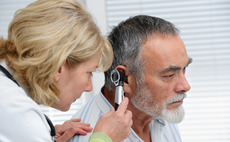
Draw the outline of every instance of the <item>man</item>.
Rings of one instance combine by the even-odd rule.
[[[93,128],[100,116],[108,112],[113,105],[114,107],[115,87],[110,78],[110,74],[113,69],[116,69],[124,73],[127,79],[124,83],[124,88],[125,96],[129,98],[130,102],[128,108],[133,114],[133,122],[131,135],[123,142],[176,142],[181,141],[179,130],[176,124],[182,121],[184,116],[184,111],[182,106],[183,100],[186,96],[185,92],[189,91],[190,87],[185,77],[185,72],[186,68],[191,62],[191,58],[188,57],[184,44],[178,33],[178,29],[175,28],[173,24],[160,18],[142,15],[139,15],[129,19],[121,23],[116,27],[112,31],[108,37],[113,47],[114,53],[114,60],[112,65],[109,70],[105,74],[105,85],[99,94],[94,97],[79,111],[74,116],[74,118],[81,118],[83,122],[90,123]],[[85,136],[76,136],[70,141],[73,142],[81,141],[83,142],[87,141],[90,135]]]

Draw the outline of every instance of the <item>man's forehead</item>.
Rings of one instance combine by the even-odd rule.
[[[159,51],[163,49],[170,50],[170,48],[174,48],[183,47],[181,48],[185,47],[185,46],[182,39],[181,39],[179,35],[162,35],[158,34],[156,35],[148,36],[147,40],[142,44],[142,48],[141,50],[149,52],[150,51],[155,51],[153,52]]]
[[[142,47],[141,54],[143,58],[146,62],[154,62],[154,64],[166,64],[163,66],[167,66],[172,65],[178,63],[184,62],[186,59],[186,65],[189,60],[185,46],[182,40],[179,36],[180,35],[155,35],[148,37],[148,38],[147,42],[144,43]]]

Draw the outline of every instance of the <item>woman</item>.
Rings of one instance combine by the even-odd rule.
[[[92,87],[91,76],[93,71],[97,70],[104,71],[111,65],[113,54],[111,47],[107,40],[101,36],[99,31],[88,12],[85,11],[76,0],[39,0],[29,5],[25,8],[17,11],[9,27],[8,34],[8,40],[0,39],[0,81],[0,115],[0,141],[52,141],[55,132],[51,122],[42,112],[39,107],[39,104],[44,104],[63,111],[67,111],[75,100],[80,97],[83,91],[91,91]],[[129,101],[125,98],[117,111],[112,110],[101,118],[95,128],[94,133],[91,137],[91,141],[120,141],[124,139],[131,133],[130,128],[132,124],[132,113],[126,109]],[[80,119],[67,121],[62,125],[56,126],[56,135],[55,137],[57,141],[66,141],[76,134],[86,134],[92,130],[88,124],[80,123]]]

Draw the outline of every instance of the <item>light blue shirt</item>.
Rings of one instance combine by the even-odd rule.
[[[90,123],[90,126],[94,128],[101,115],[105,114],[110,111],[112,107],[111,105],[106,99],[101,92],[100,93],[96,95],[73,116],[72,118],[81,118],[83,123]],[[150,124],[150,129],[152,142],[182,142],[179,131],[178,127],[176,124],[172,124],[162,120],[152,120]],[[85,136],[81,135],[77,135],[72,138],[69,142],[86,142],[90,139],[89,138],[92,133],[89,133]],[[122,141],[124,142],[145,142],[132,130],[130,136],[126,139]]]

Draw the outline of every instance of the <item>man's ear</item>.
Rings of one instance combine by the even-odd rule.
[[[122,72],[127,78],[126,82],[125,80],[124,82],[124,86],[123,84],[124,90],[124,91],[126,94],[127,95],[131,93],[132,91],[133,86],[134,84],[132,83],[136,83],[134,81],[134,77],[130,71],[128,71],[126,67],[122,65],[119,65],[115,68],[118,70]]]
[[[54,78],[53,78],[55,82],[58,82],[60,79],[64,69],[64,67],[66,63],[66,61],[64,61],[58,70],[58,71],[54,76]]]

